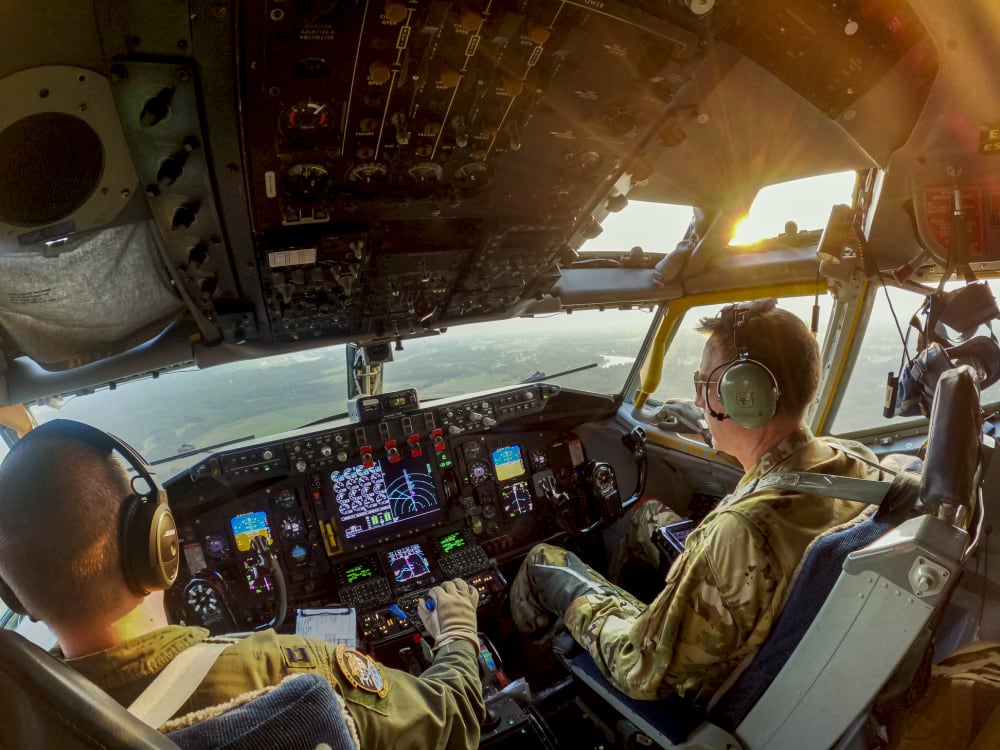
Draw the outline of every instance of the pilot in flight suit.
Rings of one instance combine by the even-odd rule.
[[[360,746],[363,750],[407,748],[474,748],[479,744],[480,724],[485,715],[478,669],[478,650],[470,638],[458,637],[438,647],[432,665],[418,677],[370,661],[367,666],[378,671],[386,693],[382,697],[369,685],[348,677],[349,666],[338,665],[337,648],[321,640],[281,634],[268,630],[239,639],[226,649],[178,715],[220,704],[244,693],[279,683],[286,676],[298,673],[316,673],[326,678],[347,703],[347,721],[355,724]],[[129,705],[179,652],[209,637],[208,630],[195,627],[168,626],[121,643],[103,651],[67,660],[67,664],[101,687],[122,705]],[[441,607],[442,593],[434,592]]]
[[[534,640],[546,640],[561,616],[571,634],[591,654],[599,668],[620,690],[637,699],[656,699],[673,692],[698,700],[709,700],[741,662],[755,652],[770,631],[806,549],[815,538],[831,529],[860,521],[866,515],[864,503],[776,489],[755,489],[759,479],[773,472],[807,471],[866,478],[878,476],[874,455],[863,446],[817,439],[803,422],[818,385],[820,369],[819,349],[807,327],[795,315],[775,308],[774,299],[725,308],[717,318],[702,319],[699,330],[709,334],[695,381],[698,406],[704,410],[715,448],[738,459],[747,472],[736,487],[686,538],[685,548],[669,569],[663,589],[648,606],[589,568],[574,553],[550,545],[538,545],[528,554],[511,587],[511,613],[518,628]],[[744,415],[722,403],[727,393],[717,386],[730,367],[747,363],[758,368],[767,393],[774,392],[772,413],[761,419]],[[649,540],[652,529],[679,518],[660,503],[652,500],[636,509],[626,543],[652,563],[659,555]]]

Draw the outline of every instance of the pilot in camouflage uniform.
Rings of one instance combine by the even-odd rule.
[[[519,629],[536,637],[549,634],[559,614],[576,640],[588,650],[604,674],[625,693],[639,699],[656,699],[673,692],[698,700],[708,700],[743,659],[757,650],[770,630],[806,548],[820,533],[867,517],[865,504],[780,489],[753,490],[760,478],[772,472],[806,471],[865,478],[877,477],[877,470],[850,453],[875,461],[872,453],[859,444],[851,444],[847,453],[837,443],[816,439],[807,427],[801,427],[760,456],[736,487],[687,538],[685,550],[668,570],[665,587],[649,606],[587,567],[575,554],[554,546],[538,545],[530,552],[511,588],[512,615]],[[627,537],[632,550],[651,563],[660,555],[649,540],[652,530],[679,517],[657,501],[647,501],[636,511]]]
[[[351,684],[336,660],[336,647],[317,639],[278,634],[270,630],[251,634],[225,649],[198,688],[177,715],[220,704],[249,691],[277,684],[286,676],[298,673],[316,673],[328,679],[337,693],[345,699],[363,750],[417,748],[421,750],[475,748],[479,742],[481,722],[485,715],[475,647],[468,640],[456,639],[438,648],[433,664],[419,677],[380,665],[376,666],[387,689],[384,697]],[[67,660],[67,664],[105,690],[117,701],[128,706],[166,665],[183,650],[208,638],[208,630],[195,627],[167,626],[90,655]]]

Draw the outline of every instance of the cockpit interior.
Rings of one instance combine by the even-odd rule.
[[[53,0],[0,4],[0,421],[4,451],[34,424],[61,417],[88,422],[128,440],[155,467],[179,526],[181,574],[165,596],[169,619],[222,634],[270,628],[346,639],[388,665],[417,673],[429,664],[415,612],[431,587],[458,576],[478,589],[486,747],[876,747],[875,709],[901,663],[930,665],[968,642],[1000,640],[998,546],[989,533],[1000,490],[999,459],[989,460],[1000,419],[1000,351],[993,331],[1000,262],[1000,88],[991,64],[1000,52],[1000,6],[913,0]],[[926,622],[859,706],[829,711],[845,724],[812,730],[830,704],[851,702],[834,690],[802,717],[716,736],[702,724],[670,737],[571,669],[565,653],[524,651],[510,621],[509,584],[528,551],[540,541],[568,546],[600,572],[622,539],[623,517],[646,496],[658,497],[695,522],[736,486],[742,467],[712,446],[690,382],[704,340],[693,327],[728,303],[773,296],[811,325],[824,357],[821,385],[808,417],[813,433],[860,441],[879,457],[919,455],[934,472],[961,471],[961,451],[980,457],[960,496],[927,500],[956,534],[913,527],[921,564],[900,574],[903,596],[936,599]],[[974,440],[942,413],[937,458],[927,456],[933,405],[903,407],[904,385],[929,341],[940,340],[948,363],[975,370]],[[734,238],[759,197],[790,185],[774,209],[778,228],[743,242]],[[896,630],[905,613],[858,623],[844,643]],[[36,625],[0,607],[0,625],[48,645]],[[833,175],[841,180],[836,197],[807,198],[805,183]],[[654,597],[663,579],[633,582]],[[852,651],[843,679],[867,659]],[[818,210],[817,222],[794,218],[802,207]]]

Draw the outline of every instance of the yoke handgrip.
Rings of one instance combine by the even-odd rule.
[[[942,505],[962,506],[968,504],[972,496],[980,457],[979,449],[982,433],[982,417],[973,368],[962,364],[943,373],[937,383],[929,424],[927,453],[922,473],[920,500],[923,507],[933,511]]]

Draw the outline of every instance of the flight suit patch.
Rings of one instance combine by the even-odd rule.
[[[314,662],[307,648],[286,646],[282,651],[284,660],[287,667],[291,669],[310,669],[314,668]]]
[[[350,685],[363,691],[374,694],[383,699],[388,693],[388,684],[377,662],[369,656],[351,648],[339,644],[336,649],[336,659],[338,667]]]

